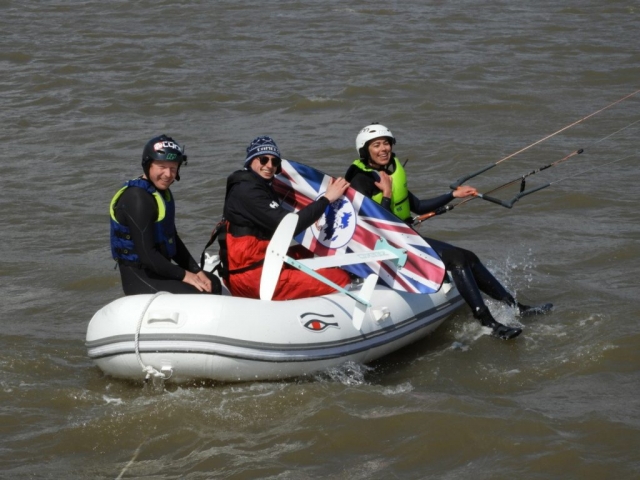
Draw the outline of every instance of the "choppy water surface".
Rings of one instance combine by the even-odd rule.
[[[410,187],[420,196],[444,193],[453,180],[525,147],[640,88],[640,8],[626,1],[552,2],[310,2],[144,2],[51,1],[0,1],[0,138],[3,154],[1,297],[0,378],[0,477],[5,478],[439,478],[520,478],[633,479],[640,476],[640,339],[638,293],[640,222],[637,205],[640,98],[630,98],[533,147],[470,182],[484,191],[584,147],[584,153],[529,179],[529,186],[555,181],[552,187],[524,199],[509,210],[477,200],[422,225],[422,232],[474,250],[522,301],[553,301],[557,306],[552,315],[524,323],[525,333],[514,342],[500,342],[484,334],[465,309],[428,339],[370,366],[352,365],[299,381],[228,385],[148,386],[105,378],[86,356],[83,337],[93,312],[121,294],[118,274],[109,258],[107,204],[120,182],[137,174],[142,146],[153,135],[165,132],[188,145],[189,163],[173,191],[179,199],[178,229],[192,252],[199,253],[221,212],[225,177],[242,163],[245,145],[257,134],[272,134],[286,157],[309,163],[340,176],[354,157],[356,132],[370,121],[382,121],[398,136],[397,156],[409,159]],[[513,313],[491,303],[499,320],[514,323]],[[575,174],[626,157],[601,169]]]

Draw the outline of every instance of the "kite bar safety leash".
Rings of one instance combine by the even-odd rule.
[[[575,151],[559,160],[533,170],[530,172],[497,187],[485,193],[479,193],[475,196],[469,197],[453,205],[446,205],[428,213],[414,217],[412,225],[416,226],[428,219],[448,212],[459,206],[463,205],[474,199],[479,198],[511,209],[515,203],[524,196],[531,194],[548,186],[527,190],[525,190],[526,186],[526,178],[549,168],[557,165],[567,160],[576,155],[583,153],[584,149],[581,148]],[[520,181],[520,192],[511,200],[507,202],[489,195],[501,189],[514,184]]]
[[[581,148],[556,161],[533,170],[493,189],[485,193],[480,193],[476,196],[470,197],[452,205],[446,205],[432,212],[430,212],[414,217],[412,225],[415,226],[432,217],[446,213],[457,207],[477,198],[480,198],[507,208],[512,208],[515,203],[522,198],[558,182],[552,182],[537,188],[526,190],[526,178],[549,168],[557,165],[571,158],[582,153],[586,150]],[[520,182],[520,190],[518,194],[507,202],[489,195],[501,189],[517,183]],[[636,120],[628,125],[592,143],[588,148],[605,140],[634,125],[640,122],[640,120]],[[596,169],[604,165],[600,165],[593,168]],[[579,175],[585,172],[581,172],[575,175]]]
[[[411,225],[414,227],[432,217],[449,211],[456,207],[476,198],[480,198],[510,209],[517,201],[526,196],[556,184],[560,182],[601,168],[630,158],[639,154],[637,152],[613,161],[598,165],[592,168],[567,176],[555,181],[544,184],[528,190],[522,190],[514,197],[508,201],[504,201],[484,194],[480,194],[476,197],[471,197],[455,205],[448,205],[440,208],[435,211],[416,217]],[[488,192],[491,193],[520,179],[519,178],[514,181],[508,183]],[[581,149],[571,154],[581,153]]]
[[[613,161],[598,165],[591,168],[562,178],[546,184],[535,188],[524,193],[528,194],[540,190],[549,186],[554,185],[568,179],[593,171],[612,164],[617,163],[632,157],[637,156],[640,152],[636,152],[631,154]]]
[[[453,191],[468,180],[475,177],[496,166],[531,148],[576,125],[629,98],[640,92],[640,90],[636,90],[636,91],[623,97],[612,103],[578,120],[539,140],[505,157],[490,165],[470,174],[461,177],[449,186]]]
[[[485,193],[479,193],[474,197],[470,197],[460,202],[456,206],[460,205],[475,198],[480,198],[506,207],[507,208],[512,208],[514,203],[521,198],[541,189],[533,189],[525,191],[526,185],[526,178],[549,168],[557,165],[567,160],[576,155],[583,153],[584,149],[580,148],[559,160],[533,170],[515,179],[497,187]],[[488,195],[490,194],[514,184],[520,181],[520,189],[518,194],[509,203]]]

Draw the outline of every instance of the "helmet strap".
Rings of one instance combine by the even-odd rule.
[[[145,159],[145,160],[143,163],[143,171],[144,175],[148,180],[150,177],[149,172],[151,163],[151,159]]]

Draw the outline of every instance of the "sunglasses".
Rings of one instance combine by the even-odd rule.
[[[257,157],[263,167],[267,165],[270,160],[272,165],[272,166],[276,168],[280,167],[281,163],[281,159],[280,159],[276,157],[272,158],[265,156],[261,156]]]

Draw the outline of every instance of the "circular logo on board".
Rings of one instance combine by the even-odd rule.
[[[355,233],[356,225],[356,215],[355,210],[350,200],[343,196],[328,206],[322,217],[311,226],[313,234],[317,241],[327,248],[336,249],[343,247],[349,243]]]

